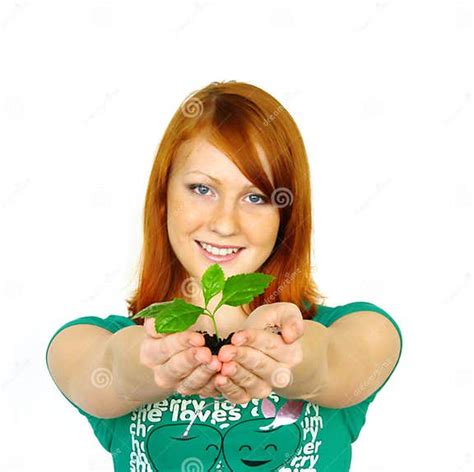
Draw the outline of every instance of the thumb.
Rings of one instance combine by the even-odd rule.
[[[155,323],[156,319],[153,317],[149,317],[144,319],[144,328],[147,335],[151,337],[159,339],[160,338],[164,336],[162,333],[158,333],[155,328]]]
[[[276,312],[278,316],[278,324],[280,327],[284,341],[289,344],[294,342],[298,339],[303,336],[305,327],[302,315],[300,310],[295,304],[282,302],[278,306]]]

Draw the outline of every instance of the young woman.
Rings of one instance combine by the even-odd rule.
[[[370,302],[354,302],[334,307],[327,306],[311,275],[311,206],[310,171],[303,141],[295,123],[285,108],[271,95],[250,83],[216,81],[190,95],[174,114],[158,148],[148,184],[144,212],[144,240],[138,286],[128,302],[129,316],[81,317],[66,323],[53,334],[45,354],[49,372],[62,393],[88,420],[103,447],[112,454],[115,471],[243,471],[350,470],[351,444],[356,440],[365,421],[368,406],[392,374],[400,358],[402,338],[398,324],[381,308]],[[151,304],[181,298],[196,305],[205,306],[199,282],[206,269],[217,261],[227,278],[235,274],[258,272],[276,277],[265,291],[250,303],[239,307],[224,305],[215,313],[221,339],[232,333],[231,344],[223,345],[217,355],[211,353],[201,332],[215,333],[211,318],[202,315],[187,331],[170,334],[156,333],[152,318],[129,318]],[[207,306],[212,312],[221,298],[214,297]],[[267,326],[278,326],[280,331],[269,330]]]

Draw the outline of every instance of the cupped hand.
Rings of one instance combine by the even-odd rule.
[[[210,396],[217,396],[221,394],[215,389],[213,379],[221,367],[221,363],[205,344],[204,337],[199,333],[191,331],[185,331],[169,334],[157,333],[154,324],[154,318],[147,318],[143,321],[146,335],[140,347],[140,363],[153,370],[155,381],[158,387],[171,393],[175,391],[184,395],[199,394],[205,397]]]
[[[253,398],[266,398],[274,388],[284,388],[292,382],[292,368],[299,364],[303,359],[303,352],[302,339],[305,327],[301,312],[295,303],[278,302],[271,304],[261,305],[248,316],[241,329],[232,336],[231,345],[222,346],[218,354],[218,360],[223,363],[220,372],[216,374],[215,387],[227,399],[233,403],[247,403]],[[282,336],[267,329],[273,326],[278,327]]]

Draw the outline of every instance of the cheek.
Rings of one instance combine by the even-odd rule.
[[[194,231],[205,222],[205,212],[200,208],[196,207],[196,205],[191,205],[185,200],[181,200],[173,203],[170,209],[168,219],[168,225],[180,234]]]
[[[245,223],[245,230],[247,233],[250,240],[256,245],[260,245],[273,244],[276,238],[279,226],[279,218],[273,214],[262,214],[248,219]]]
[[[195,217],[197,212],[196,210],[196,206],[191,204],[186,198],[183,197],[179,198],[173,197],[168,200],[168,207],[169,215],[176,221],[184,220]]]

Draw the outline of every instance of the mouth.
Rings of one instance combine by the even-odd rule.
[[[245,249],[244,247],[238,248],[238,250],[229,254],[221,255],[217,254],[213,254],[205,249],[198,240],[194,240],[201,254],[209,260],[216,262],[227,262],[236,259],[239,254]]]

